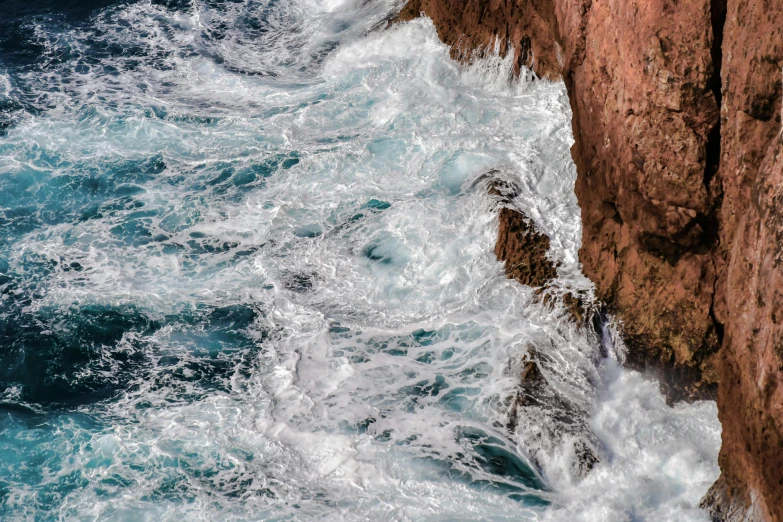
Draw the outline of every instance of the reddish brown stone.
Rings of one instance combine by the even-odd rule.
[[[720,463],[722,475],[705,500],[705,504],[719,519],[783,521],[783,313],[783,270],[781,252],[783,245],[783,138],[781,134],[781,88],[783,61],[783,3],[760,0],[729,0],[724,32],[721,76],[723,89],[719,180],[722,190],[720,262],[726,267],[720,274],[715,310],[725,325],[726,337],[720,356],[718,406],[723,430]]]
[[[585,274],[596,283],[597,297],[622,319],[630,365],[677,378],[662,380],[671,398],[698,397],[710,392],[712,356],[720,346],[720,329],[711,313],[716,276],[713,259],[717,230],[714,199],[704,178],[710,168],[707,151],[712,130],[718,123],[717,103],[712,88],[712,28],[708,1],[593,2],[573,0],[557,2],[561,32],[570,25],[577,26],[576,37],[566,41],[566,82],[572,107],[575,144],[572,150],[578,173],[575,189],[582,210],[583,246],[579,253]]]
[[[508,277],[514,279],[525,285],[533,287],[542,287],[557,277],[557,270],[555,265],[548,257],[550,242],[547,236],[537,231],[532,223],[524,215],[517,211],[509,208],[501,208],[499,215],[499,232],[495,253],[498,259],[505,262],[505,270]]]
[[[430,16],[444,41],[455,46],[462,57],[473,47],[484,47],[497,35],[524,33],[536,47],[537,72],[553,76],[562,70],[572,105],[575,142],[572,152],[579,174],[575,190],[582,206],[583,244],[580,256],[586,274],[596,283],[597,297],[624,321],[627,344],[632,346],[628,363],[643,369],[675,368],[666,390],[671,398],[697,398],[714,394],[714,355],[720,343],[720,329],[711,312],[716,278],[713,254],[716,237],[715,200],[705,183],[708,140],[719,119],[713,87],[711,12],[706,0],[684,2],[675,7],[667,1],[593,3],[589,0],[412,0],[401,13],[402,20],[423,12]],[[508,228],[520,226],[510,210],[501,213],[500,239],[496,250],[500,258],[535,246],[516,241]],[[529,285],[530,274],[509,272],[509,276]],[[541,67],[557,62],[558,68]],[[509,237],[516,243],[503,245]]]
[[[539,231],[531,219],[513,207],[513,200],[519,193],[519,187],[501,178],[498,171],[491,170],[478,178],[472,185],[483,187],[496,202],[498,207],[499,231],[495,249],[496,258],[504,263],[505,272],[509,278],[514,279],[524,285],[539,288],[545,287],[557,277],[557,265],[549,257],[550,242],[549,237]]]
[[[575,143],[572,152],[578,173],[575,190],[582,210],[583,244],[580,254],[584,272],[595,282],[597,294],[623,322],[631,364],[657,370],[667,388],[687,397],[700,397],[719,380],[718,403],[723,430],[722,475],[703,503],[719,520],[783,520],[783,209],[783,142],[781,138],[781,103],[783,55],[783,3],[764,0],[413,0],[402,14],[405,19],[423,11],[432,18],[442,39],[455,47],[452,55],[465,58],[473,48],[485,48],[499,36],[520,54],[530,48],[534,57],[524,62],[546,77],[562,72],[572,106]],[[506,257],[518,247],[500,244],[514,239],[510,229],[523,228],[511,214],[501,220],[501,240],[496,250]]]
[[[398,19],[402,21],[408,21],[424,13],[433,20],[441,40],[452,47],[451,55],[455,59],[468,62],[476,52],[493,51],[497,43],[500,54],[504,58],[510,49],[515,55],[514,73],[519,74],[521,64],[533,70],[541,77],[555,79],[560,78],[561,66],[558,60],[560,51],[556,39],[554,9],[551,0],[410,0],[400,13]]]
[[[493,170],[480,177],[473,185],[485,185],[489,194],[495,198],[499,207],[498,221],[499,225],[495,253],[498,260],[503,261],[506,275],[524,285],[536,288],[535,298],[552,307],[559,301],[578,326],[584,326],[592,316],[594,310],[591,302],[578,290],[562,292],[552,288],[552,283],[557,277],[557,263],[549,258],[550,241],[549,237],[540,232],[532,220],[514,207],[512,201],[518,194],[518,187],[497,177],[498,172]]]

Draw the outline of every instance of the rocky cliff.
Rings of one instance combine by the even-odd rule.
[[[488,49],[515,53],[517,66],[529,67],[543,78],[563,77],[571,102],[575,143],[571,151],[579,173],[575,188],[582,212],[583,244],[580,254],[583,270],[595,283],[598,296],[623,323],[630,365],[657,373],[671,399],[713,397],[715,384],[724,437],[720,459],[722,475],[703,502],[717,520],[783,520],[783,224],[783,136],[781,132],[781,96],[783,57],[783,2],[751,0],[411,0],[400,15],[403,20],[424,13],[432,18],[442,39],[453,46],[453,56],[466,60]],[[502,231],[514,224],[501,223]]]
[[[477,0],[409,0],[398,16],[404,22],[425,13],[434,20],[440,39],[452,47],[452,58],[468,60],[487,51],[494,52],[496,47],[501,56],[505,56],[509,51],[515,54],[515,73],[519,73],[521,65],[534,70],[541,77],[556,79],[560,77],[562,52],[556,40],[557,32],[553,30],[556,24],[552,0],[531,0],[522,2]]]

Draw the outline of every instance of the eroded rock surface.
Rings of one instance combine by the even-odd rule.
[[[502,39],[513,32],[508,27],[524,27],[528,38],[541,44],[534,53],[538,61],[531,66],[540,74],[553,78],[562,72],[572,105],[575,143],[571,151],[579,173],[575,189],[582,209],[583,245],[580,255],[584,273],[596,283],[597,297],[623,320],[630,365],[659,374],[670,400],[714,397],[717,375],[715,354],[721,343],[722,325],[716,321],[712,308],[717,276],[714,260],[718,235],[716,213],[721,191],[709,188],[716,169],[714,151],[718,121],[710,2],[690,1],[675,5],[663,0],[627,3],[580,0],[528,0],[490,1],[412,0],[404,10],[401,19],[422,11],[432,18],[443,40],[461,49],[456,56],[464,56],[469,45],[483,46],[495,37]],[[524,228],[523,220],[509,210],[501,215],[497,255],[502,261],[523,249],[539,249],[538,243],[517,240],[528,235],[510,233]],[[526,267],[508,275],[534,287],[541,266]],[[526,19],[545,23],[519,22]]]
[[[509,401],[507,429],[526,440],[530,447],[531,458],[540,467],[556,453],[564,449],[575,455],[569,472],[572,477],[584,477],[602,457],[603,449],[588,425],[589,413],[585,404],[570,399],[558,389],[554,362],[544,355],[554,350],[554,345],[547,346],[545,350],[539,350],[531,342],[521,363],[518,391]],[[498,171],[492,170],[478,178],[473,185],[487,191],[498,204],[499,233],[495,251],[498,260],[503,261],[506,275],[524,285],[534,287],[534,298],[550,306],[561,306],[578,327],[586,326],[589,318],[593,318],[591,303],[575,289],[570,291],[555,287],[558,264],[550,256],[550,238],[538,229],[531,219],[515,207],[514,200],[519,193],[519,187],[502,177]]]
[[[718,121],[718,104],[713,90],[712,27],[709,2],[685,1],[676,5],[664,0],[640,2],[558,2],[559,10],[569,10],[571,17],[562,15],[561,30],[579,13],[579,30],[566,43],[566,70],[564,76],[572,105],[575,142],[572,152],[578,174],[575,189],[582,210],[583,244],[580,255],[584,273],[596,283],[597,297],[622,319],[630,366],[651,370],[662,376],[670,399],[712,397],[716,380],[714,355],[721,344],[721,326],[715,322],[712,307],[716,276],[714,257],[717,235],[716,207],[718,198],[708,178],[715,174],[709,151]]]
[[[723,64],[721,70],[723,89],[719,181],[723,192],[719,261],[723,268],[719,273],[716,314],[725,325],[726,339],[720,353],[718,405],[723,430],[720,463],[722,475],[705,500],[705,504],[719,520],[783,520],[783,264],[783,138],[781,134],[781,88],[783,60],[783,3],[758,0],[729,1],[723,37]]]
[[[558,59],[560,51],[555,35],[556,20],[552,2],[548,0],[533,0],[522,2],[503,0],[410,0],[399,14],[398,20],[408,21],[424,13],[433,20],[442,41],[452,46],[452,57],[459,60],[469,60],[477,52],[494,51],[496,43],[501,56],[505,57],[509,51],[514,53],[514,72],[518,75],[521,65],[533,70],[541,77],[552,79],[559,78],[561,69]]]
[[[533,223],[520,212],[507,207],[501,209],[499,215],[499,234],[495,249],[495,253],[498,259],[505,262],[505,269],[507,276],[518,281],[522,284],[533,287],[541,287],[557,277],[557,270],[555,265],[548,257],[550,242],[547,236],[537,231]]]

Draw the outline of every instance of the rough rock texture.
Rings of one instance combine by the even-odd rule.
[[[722,475],[703,502],[718,520],[783,520],[783,227],[783,142],[781,136],[781,96],[783,57],[783,2],[764,0],[412,0],[402,18],[424,11],[433,19],[443,40],[455,46],[454,57],[469,57],[471,47],[484,48],[497,36],[519,49],[520,57],[530,48],[535,59],[520,60],[544,77],[563,76],[571,100],[575,144],[571,151],[579,173],[575,188],[582,211],[583,245],[580,255],[584,271],[596,284],[597,295],[623,323],[630,365],[657,371],[671,399],[711,396],[717,382],[723,441],[720,459]],[[512,214],[501,216],[501,231],[517,226]],[[501,253],[514,247],[498,245]]]
[[[723,430],[720,463],[722,475],[703,502],[719,520],[783,520],[783,264],[783,138],[781,134],[781,105],[783,54],[783,3],[760,0],[729,0],[724,30],[721,74],[723,89],[719,180],[723,191],[721,214],[720,260],[727,267],[720,272],[715,310],[717,316],[725,325],[726,339],[720,353],[718,407]]]
[[[506,275],[524,285],[536,288],[535,294],[537,299],[548,305],[552,305],[559,300],[577,326],[583,326],[593,317],[596,310],[591,300],[578,291],[553,291],[552,284],[557,277],[558,264],[549,258],[550,238],[539,231],[533,221],[523,213],[513,207],[512,201],[519,193],[519,187],[498,177],[499,171],[491,170],[477,179],[472,186],[485,185],[487,192],[497,200],[499,211],[499,227],[495,253],[498,260],[503,261]]]
[[[545,287],[553,280],[557,278],[557,265],[549,258],[550,238],[539,231],[531,219],[513,207],[512,201],[519,193],[519,187],[501,177],[499,171],[491,170],[476,179],[473,183],[473,187],[481,187],[496,201],[499,215],[499,233],[495,249],[496,258],[504,263],[505,272],[509,278],[515,279],[523,285],[539,288]]]
[[[596,284],[597,294],[623,321],[629,365],[657,370],[671,399],[709,397],[715,381],[714,356],[721,343],[721,328],[711,312],[717,272],[712,258],[717,238],[716,197],[709,184],[715,169],[709,152],[718,122],[718,105],[713,91],[712,30],[709,2],[650,0],[643,2],[560,2],[557,7],[569,10],[580,28],[566,43],[565,79],[571,101],[576,142],[572,150],[578,173],[575,190],[582,209],[583,245],[580,254],[583,270]],[[578,25],[562,14],[565,24]]]
[[[533,287],[542,287],[557,276],[557,270],[555,265],[547,256],[550,246],[550,239],[536,230],[534,225],[521,213],[509,208],[501,208],[499,215],[499,234],[495,249],[495,253],[498,259],[505,262],[505,270],[508,277],[515,279],[522,284]]]
[[[722,326],[714,320],[712,305],[717,275],[713,259],[717,236],[716,206],[720,196],[708,188],[716,167],[709,153],[717,142],[718,105],[716,100],[711,11],[707,0],[685,2],[676,6],[668,0],[651,0],[644,2],[592,2],[588,0],[469,0],[412,0],[403,11],[402,20],[421,10],[432,18],[445,42],[462,47],[457,56],[464,56],[469,45],[486,45],[494,36],[514,33],[508,27],[523,28],[536,50],[535,72],[552,78],[562,72],[572,105],[575,142],[572,152],[579,173],[576,189],[582,211],[584,229],[580,259],[585,273],[596,283],[597,295],[623,322],[630,365],[657,372],[670,399],[714,397],[717,374],[714,355],[721,343]],[[501,216],[501,236],[516,225],[510,212]],[[496,253],[517,247],[503,247],[500,241]],[[524,23],[526,12],[532,22]]]
[[[558,440],[560,444],[570,446],[575,458],[572,464],[571,472],[573,477],[584,477],[605,456],[604,449],[590,429],[588,411],[568,399],[549,383],[542,369],[550,367],[553,362],[542,355],[532,344],[522,362],[519,389],[511,401],[507,426],[510,431],[516,431],[519,424],[535,419],[548,418],[544,425],[537,424],[534,432],[539,444],[532,444],[539,449],[531,451],[531,458],[540,465],[538,452],[543,452],[541,437],[548,441]]]
[[[461,60],[471,59],[475,51],[494,51],[496,44],[501,56],[505,57],[510,50],[515,54],[514,72],[518,74],[522,65],[535,71],[539,76],[552,79],[559,78],[561,67],[558,61],[560,50],[555,37],[557,32],[553,30],[556,24],[552,0],[529,0],[522,2],[511,0],[410,0],[400,13],[398,19],[406,22],[425,12],[434,21],[440,38],[452,47],[452,57]]]

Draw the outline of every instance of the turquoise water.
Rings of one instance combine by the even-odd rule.
[[[453,63],[428,20],[385,28],[399,1],[262,0],[241,2],[2,3],[0,37],[0,517],[4,520],[519,520],[704,520],[697,501],[716,477],[720,429],[713,402],[667,407],[654,383],[616,366],[623,347],[612,345],[604,360],[598,335],[573,328],[560,309],[541,306],[528,289],[505,279],[493,252],[498,226],[493,202],[475,180],[492,168],[521,187],[515,202],[551,237],[562,288],[592,288],[579,271],[580,217],[575,197],[568,101],[561,84],[510,78],[511,63],[492,57],[465,68]],[[545,377],[564,402],[519,409],[517,426],[509,427],[522,359],[532,351],[546,356]],[[601,460],[589,475],[579,469],[577,451],[588,446]]]

